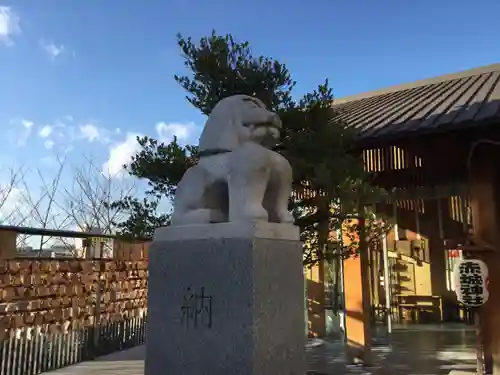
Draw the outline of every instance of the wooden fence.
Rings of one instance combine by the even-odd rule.
[[[90,260],[74,259],[60,260],[35,258],[31,259],[23,258],[0,261],[0,375],[33,375],[59,368],[82,361],[144,343],[147,317],[147,260],[127,261],[106,259]]]

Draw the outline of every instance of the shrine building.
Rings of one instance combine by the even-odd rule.
[[[457,260],[471,258],[485,260],[490,276],[489,300],[480,310],[483,327],[482,336],[486,354],[492,357],[496,370],[500,372],[500,318],[500,288],[494,286],[500,281],[500,63],[343,98],[335,102],[336,109],[342,110],[340,117],[360,132],[358,147],[363,156],[366,170],[373,174],[375,184],[389,192],[382,202],[372,202],[379,211],[391,217],[395,225],[385,239],[371,245],[368,251],[337,264],[321,264],[306,271],[308,330],[310,336],[324,336],[344,325],[349,340],[368,348],[371,341],[369,328],[376,324],[385,324],[389,313],[394,324],[458,323],[468,324],[471,320],[470,311],[458,304],[451,273]],[[343,289],[338,286],[340,278],[334,275],[343,275]]]

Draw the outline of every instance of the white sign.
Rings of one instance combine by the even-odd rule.
[[[458,300],[465,305],[471,307],[478,307],[483,305],[488,300],[489,294],[487,289],[488,285],[488,270],[486,265],[483,261],[475,259],[465,259],[458,262],[457,263],[454,270],[454,276],[453,280]]]
[[[95,236],[90,238],[90,245],[87,251],[87,256],[90,258],[113,258],[113,239],[111,238]]]

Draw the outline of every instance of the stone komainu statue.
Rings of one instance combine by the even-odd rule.
[[[293,223],[293,218],[287,208],[292,182],[292,171],[289,163],[282,155],[269,149],[276,144],[279,137],[282,124],[277,114],[268,110],[260,100],[246,95],[235,95],[222,100],[215,106],[206,123],[199,141],[200,160],[196,165],[188,169],[178,185],[174,203],[174,211],[172,217],[172,225],[182,225],[261,220],[278,223]]]

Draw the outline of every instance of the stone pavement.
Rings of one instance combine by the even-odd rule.
[[[373,353],[373,366],[368,368],[346,364],[342,342],[328,342],[322,347],[309,351],[309,368],[319,375],[328,374],[353,374],[376,375],[427,375],[448,374],[453,370],[474,370],[476,358],[475,347],[475,331],[434,329],[430,330],[397,330],[393,332],[391,339],[379,339],[374,342]]]
[[[474,345],[475,335],[473,331],[459,330],[428,329],[424,330],[395,330],[390,339],[382,339],[376,340],[373,348],[374,360],[373,366],[369,368],[353,366],[346,363],[344,345],[340,340],[332,341],[326,341],[322,346],[306,348],[310,374],[321,375],[334,374],[338,375],[349,374],[378,375],[426,375],[447,374],[452,370],[470,370],[475,368],[475,349]],[[126,351],[111,354],[96,360],[75,365],[51,372],[52,375],[89,375],[93,374],[106,375],[143,375],[144,346],[140,346]]]

